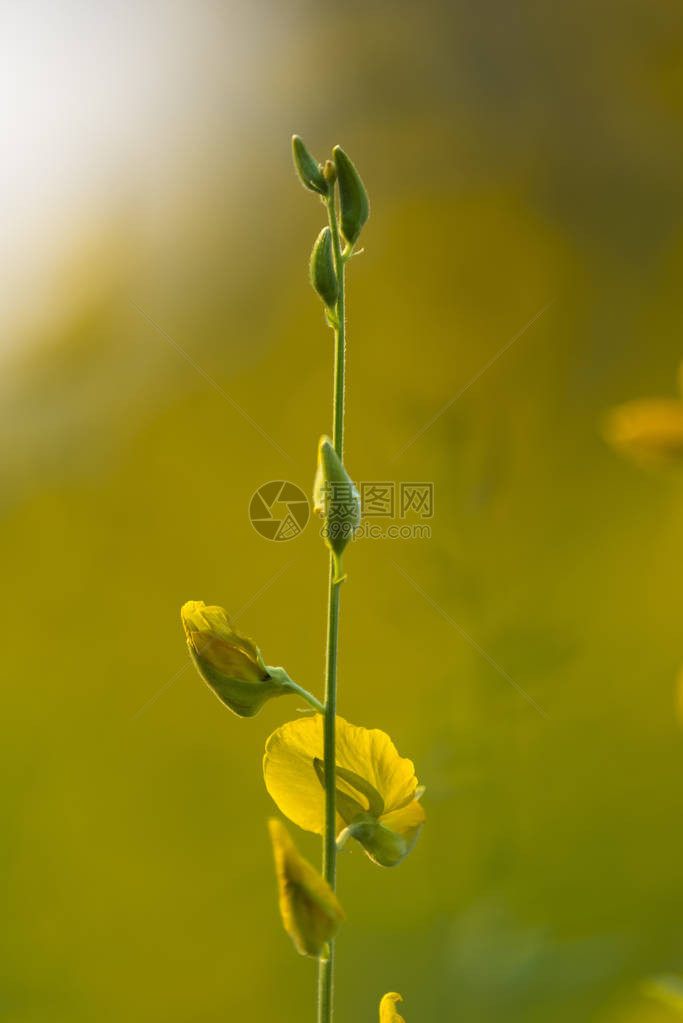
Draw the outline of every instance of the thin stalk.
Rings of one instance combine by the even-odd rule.
[[[324,705],[312,694],[303,688],[299,686],[291,680],[289,680],[287,687],[290,691],[299,695],[315,710],[320,713],[324,713]]]
[[[338,634],[341,575],[334,558],[330,556],[329,579],[324,721],[325,828],[323,838],[323,875],[332,889],[336,889],[336,808],[335,803],[336,769],[336,713]],[[336,309],[333,409],[333,442],[337,455],[343,460],[344,398],[345,376],[345,322],[344,261],[341,250],[335,203],[335,189],[331,187],[327,205],[338,284],[338,297]],[[334,943],[329,943],[329,958],[319,960],[318,989],[318,1023],[331,1023],[333,1016]]]
[[[342,254],[336,214],[334,187],[327,202],[329,222],[332,239],[335,266],[338,282],[338,297],[336,309],[337,323],[335,330],[335,354],[333,412],[333,444],[339,458],[343,462],[344,401],[345,387],[345,286],[344,272],[345,260]]]

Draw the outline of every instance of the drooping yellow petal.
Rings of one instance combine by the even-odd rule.
[[[380,1003],[379,1014],[379,1023],[405,1023],[404,1019],[398,1012],[396,1008],[396,1003],[403,1001],[402,995],[394,992],[391,992],[384,995]]]
[[[269,793],[284,814],[303,829],[322,834],[324,826],[324,792],[313,761],[323,759],[323,723],[320,714],[284,724],[267,739],[264,761],[264,778]],[[338,717],[336,762],[340,767],[365,779],[382,797],[385,815],[411,802],[417,787],[413,763],[399,755],[389,736],[383,731],[355,726]],[[337,786],[358,801],[365,811],[369,809],[369,800],[342,777],[337,777]],[[346,823],[337,815],[337,834],[344,829]]]
[[[268,825],[272,841],[279,895],[279,905],[285,931],[290,934],[299,953],[303,955],[316,956],[324,955],[326,945],[336,934],[345,916],[344,912],[336,896],[329,885],[313,866],[300,855],[282,822],[272,818]]]
[[[638,461],[663,464],[683,461],[683,400],[651,398],[630,401],[616,407],[609,413],[604,426],[605,439],[620,452]]]

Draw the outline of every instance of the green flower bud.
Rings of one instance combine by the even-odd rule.
[[[294,691],[291,681],[283,669],[267,667],[257,646],[249,639],[239,635],[230,627],[228,615],[222,607],[205,605],[203,601],[189,601],[180,610],[191,658],[201,676],[220,700],[239,717],[255,716],[268,699]]]
[[[323,196],[327,196],[329,191],[328,185],[319,165],[308,150],[303,141],[298,135],[293,135],[292,140],[293,159],[296,171],[304,187]]]
[[[337,173],[340,197],[341,221],[341,230],[344,237],[350,245],[355,244],[370,213],[369,200],[363,183],[355,167],[347,155],[339,146],[335,146],[333,152]]]
[[[358,492],[337,454],[329,437],[323,436],[319,442],[317,471],[314,484],[314,512],[322,517],[324,522],[323,535],[325,542],[338,560],[361,520],[361,504]]]
[[[324,227],[317,238],[312,251],[310,261],[310,274],[311,282],[315,290],[328,307],[332,308],[336,303],[338,295],[338,281],[334,263],[330,227]]]

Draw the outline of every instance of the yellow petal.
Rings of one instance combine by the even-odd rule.
[[[325,946],[336,934],[345,914],[336,896],[329,885],[313,866],[300,855],[283,824],[278,819],[270,819],[269,826],[274,855],[279,894],[279,904],[284,927],[291,936],[298,951],[301,955],[318,956],[325,953]]]
[[[406,836],[419,829],[426,818],[426,813],[420,802],[415,799],[403,807],[388,813],[383,814],[380,818],[381,823],[398,834]]]
[[[188,641],[197,656],[209,662],[218,671],[227,676],[247,681],[258,681],[267,677],[258,649],[252,641],[246,637],[241,636],[232,629],[226,610],[219,606],[210,606],[201,601],[189,601],[181,608],[181,615]]]
[[[379,1019],[380,1023],[405,1023],[404,1019],[398,1012],[396,1008],[396,1003],[404,1000],[401,995],[394,992],[385,994],[380,1003],[379,1014]]]
[[[285,815],[303,829],[322,834],[324,826],[324,793],[314,766],[314,759],[323,759],[323,731],[321,714],[284,724],[267,739],[264,761],[264,777],[268,792]],[[338,716],[336,762],[340,766],[362,777],[380,793],[387,814],[413,800],[417,785],[413,763],[399,755],[389,736],[381,730],[354,726]],[[368,807],[368,800],[338,777],[337,785]],[[345,828],[345,822],[337,816],[337,834]]]
[[[384,802],[385,813],[389,813],[414,796],[417,784],[413,762],[400,756],[389,735],[380,729],[368,729],[350,724],[341,718],[337,718],[336,762],[342,766],[363,776],[380,794]]]
[[[616,407],[609,414],[606,420],[604,430],[605,439],[619,451],[639,461],[664,464],[683,460],[683,402],[678,400],[653,398],[630,401]]]

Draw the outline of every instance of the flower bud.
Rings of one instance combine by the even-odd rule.
[[[338,295],[338,281],[334,261],[330,228],[326,226],[321,231],[317,238],[312,251],[310,261],[310,274],[311,282],[315,290],[328,307],[332,308],[336,303]]]
[[[395,992],[391,992],[384,995],[380,1003],[379,1014],[379,1023],[405,1023],[404,1019],[398,1012],[396,1008],[396,1003],[403,1001],[402,996]]]
[[[323,436],[319,442],[317,470],[314,485],[314,511],[322,517],[324,522],[323,533],[325,542],[336,557],[340,556],[361,521],[361,504],[358,492],[337,454],[329,437]]]
[[[302,184],[307,188],[323,196],[327,196],[329,191],[328,184],[324,177],[319,165],[308,150],[303,141],[298,135],[293,135],[292,140],[292,149],[295,168]]]
[[[370,210],[368,196],[362,181],[355,167],[347,155],[339,146],[335,146],[333,152],[339,188],[341,217],[341,230],[344,237],[350,245],[355,244],[368,217]]]
[[[220,700],[239,717],[255,716],[269,698],[291,692],[290,681],[283,669],[269,668],[265,665],[260,651],[250,639],[240,636],[231,628],[227,614],[221,606],[208,606],[201,601],[188,601],[180,610],[191,658],[201,676]]]
[[[291,936],[298,952],[302,955],[326,958],[328,953],[327,944],[336,934],[345,916],[344,912],[335,894],[328,883],[308,861],[301,857],[284,825],[277,819],[271,819],[268,823],[273,849],[278,886],[280,911],[285,929]]]

